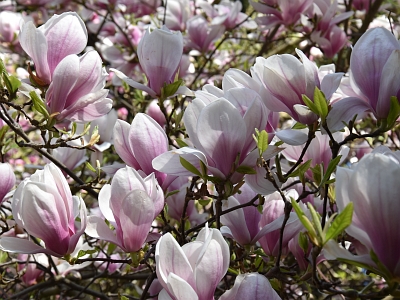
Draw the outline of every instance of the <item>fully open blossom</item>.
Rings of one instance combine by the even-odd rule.
[[[315,88],[319,88],[325,95],[327,100],[329,100],[340,84],[340,79],[343,73],[334,73],[328,74],[321,80],[319,77],[319,71],[315,64],[306,57],[303,52],[297,49],[296,51],[301,60],[289,54],[275,55],[266,58],[258,57],[252,71],[253,77],[258,79],[262,84],[260,91],[265,104],[271,111],[284,112],[288,113],[292,118],[301,123],[306,124],[311,124],[319,118],[307,108],[301,96],[306,95],[313,101]]]
[[[60,121],[66,119],[72,121],[86,122],[91,121],[108,113],[112,107],[112,100],[107,98],[108,90],[104,89],[107,74],[105,70],[102,66],[102,62],[99,54],[95,51],[90,51],[79,57],[76,55],[69,55],[60,62],[55,69],[53,74],[52,81],[46,94],[46,100],[50,113],[60,113],[55,117]]]
[[[40,239],[44,247],[39,246],[32,241],[25,239],[9,237],[4,237],[0,238],[0,248],[5,251],[19,253],[31,254],[36,253],[44,253],[59,257],[70,254],[74,251],[80,237],[84,232],[86,225],[86,207],[82,198],[76,196],[72,196],[68,183],[65,178],[60,169],[52,163],[45,166],[43,170],[38,170],[29,178],[24,180],[18,187],[14,194],[12,202],[12,214],[18,226],[25,229],[28,234]],[[76,221],[79,216],[80,221]]]
[[[164,288],[159,295],[159,299],[187,300],[185,299],[212,300],[217,286],[228,270],[230,260],[229,247],[219,231],[219,230],[206,227],[200,231],[195,241],[180,247],[170,233],[165,234],[157,241],[155,256],[157,268],[156,269],[158,279]]]
[[[266,15],[258,18],[257,19],[258,23],[264,25],[268,28],[270,28],[280,24],[287,25],[293,25],[297,23],[300,19],[302,14],[313,4],[313,0],[301,0],[297,1],[283,0],[265,0],[257,2],[250,1],[251,5],[258,11]]]

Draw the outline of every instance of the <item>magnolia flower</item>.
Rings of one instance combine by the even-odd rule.
[[[157,28],[153,29],[148,28],[145,34],[140,41],[137,50],[138,57],[141,67],[147,78],[148,82],[148,86],[139,83],[130,79],[120,71],[113,69],[111,69],[117,76],[131,86],[144,91],[153,97],[156,98],[161,96],[161,89],[166,85],[173,83],[180,63],[183,51],[183,39],[180,32],[171,32],[165,25],[160,29]]]
[[[267,15],[262,17],[257,18],[258,23],[259,23],[270,28],[280,24],[287,25],[293,25],[297,23],[300,19],[302,14],[313,4],[313,0],[301,0],[297,1],[283,0],[277,0],[275,1],[267,0],[257,2],[251,1],[250,2],[254,9]]]
[[[160,14],[163,17],[165,12],[165,23],[166,27],[172,30],[185,31],[186,26],[186,22],[192,14],[191,9],[191,5],[189,0],[169,0],[164,2],[166,6],[166,13],[163,9]]]
[[[356,257],[333,241],[330,241],[325,249],[324,254],[327,259],[333,259],[342,258],[361,263],[374,272],[383,276],[388,280],[395,278],[400,279],[400,255],[398,249],[400,242],[400,207],[398,203],[400,188],[398,181],[400,174],[400,151],[393,152],[386,147],[382,146],[376,149],[370,154],[365,155],[352,169],[338,167],[336,174],[336,204],[340,213],[351,201],[354,206],[352,224],[345,230],[349,235],[361,242],[365,249]],[[375,253],[379,264],[370,257],[371,250]]]
[[[247,88],[232,88],[223,97],[219,98],[211,94],[202,93],[188,105],[183,118],[186,129],[193,147],[185,147],[164,153],[153,160],[153,167],[162,172],[179,176],[193,175],[180,164],[180,157],[186,159],[200,171],[200,159],[207,167],[209,172],[219,178],[224,179],[233,174],[230,180],[234,182],[239,182],[243,175],[233,171],[240,165],[254,167],[258,156],[258,151],[254,151],[255,142],[252,136],[255,128],[262,130],[266,128],[269,113],[262,103],[259,94]],[[273,157],[278,150],[273,147],[269,147],[263,158]],[[235,168],[233,163],[237,164]]]
[[[88,37],[86,28],[84,23],[80,18],[76,12],[66,12],[60,15],[55,15],[51,18],[43,25],[38,28],[35,27],[32,21],[26,23],[22,26],[19,37],[20,43],[25,52],[31,57],[35,65],[36,75],[38,78],[37,82],[44,85],[49,84],[52,80],[53,73],[58,64],[67,56],[73,54],[78,54],[83,51],[86,46]]]
[[[219,231],[219,230],[206,227],[201,230],[197,236],[196,241],[188,243],[181,247],[179,245],[169,232],[161,237],[157,243],[155,255],[157,277],[164,289],[159,295],[159,299],[165,299],[184,300],[189,299],[208,300],[212,299],[217,286],[228,270],[230,260],[229,247]]]
[[[7,163],[0,163],[0,172],[1,176],[0,185],[0,204],[5,200],[6,196],[14,186],[16,180],[14,172],[11,166]]]
[[[320,81],[317,66],[306,57],[302,51],[296,49],[296,53],[300,56],[301,61],[292,55],[287,54],[279,55],[274,55],[266,59],[258,57],[255,64],[252,69],[252,75],[262,83],[260,90],[264,103],[271,111],[284,112],[288,113],[292,118],[301,123],[306,124],[311,124],[319,118],[305,105],[301,95],[306,95],[313,101],[315,88],[319,88],[324,94],[327,100],[329,100],[340,84],[340,79],[343,74],[339,73],[328,74]]]
[[[43,269],[38,268],[36,263],[30,262],[28,261],[34,261],[43,266],[47,267],[49,261],[46,255],[42,253],[37,253],[39,254],[34,254],[30,255],[26,254],[18,254],[17,258],[20,261],[26,261],[26,264],[17,264],[17,270],[24,273],[21,277],[22,281],[27,285],[33,285],[37,283],[44,273]]]
[[[212,25],[224,25],[228,29],[232,29],[236,26],[240,24],[245,27],[249,29],[253,29],[257,28],[257,24],[252,20],[245,20],[249,17],[245,13],[241,12],[243,7],[240,1],[231,2],[233,1],[222,0],[219,4],[215,4],[213,5],[205,1],[198,4],[205,12],[210,19],[212,19]]]
[[[76,55],[70,55],[64,58],[57,66],[54,71],[52,81],[46,94],[46,102],[49,108],[50,114],[59,113],[56,117],[60,121],[66,119],[71,121],[86,122],[91,121],[108,113],[112,107],[112,100],[107,98],[108,90],[104,89],[107,74],[105,70],[102,66],[102,62],[99,54],[95,51],[90,51],[79,57]]]
[[[126,122],[118,119],[113,129],[114,139],[114,146],[117,153],[127,165],[137,170],[142,170],[147,175],[148,175],[155,171],[155,175],[159,183],[162,184],[167,175],[155,170],[152,165],[152,160],[161,154],[168,151],[168,139],[166,134],[159,124],[146,114],[138,113],[130,125]]]
[[[201,15],[197,15],[187,20],[187,33],[188,43],[184,46],[191,49],[195,49],[203,53],[209,50],[213,42],[221,36],[225,30],[224,26],[219,25],[215,25],[209,24],[205,18]]]
[[[335,131],[344,127],[343,122],[349,122],[355,115],[359,116],[366,111],[371,112],[378,119],[384,119],[388,117],[390,106],[390,100],[391,96],[395,96],[400,97],[400,74],[398,70],[400,67],[400,44],[390,31],[382,27],[369,29],[357,42],[352,52],[350,60],[350,82],[354,91],[357,96],[343,99],[333,104],[332,109],[328,115],[327,122],[330,130]]]
[[[1,12],[0,13],[0,43],[15,44],[19,43],[18,42],[18,38],[17,38],[20,27],[20,23],[23,19],[21,14],[10,11],[3,11]]]
[[[59,257],[70,254],[74,251],[80,237],[84,232],[86,225],[86,207],[82,198],[76,196],[72,196],[68,183],[65,178],[60,169],[52,163],[45,166],[43,170],[38,170],[29,178],[24,180],[18,187],[14,194],[12,202],[12,214],[18,226],[25,229],[28,234],[40,239],[44,247],[42,247],[29,240],[11,237],[4,237],[0,238],[0,248],[5,251],[9,252],[30,254],[37,253],[44,253]],[[79,221],[75,220],[79,217]]]
[[[311,160],[310,167],[314,167],[317,165],[322,165],[324,173],[326,171],[329,164],[332,159],[332,152],[330,146],[330,137],[326,134],[321,134],[321,132],[315,132],[315,138],[313,138],[303,157],[304,162]],[[282,153],[288,161],[295,162],[299,159],[304,146],[292,146],[288,145],[290,146],[286,146]],[[350,149],[346,146],[342,146],[338,154],[342,156],[339,162],[339,166],[347,157]],[[344,133],[339,132],[332,134],[336,141],[342,141],[344,138]],[[311,170],[307,170],[306,174],[308,178],[313,179],[313,174]]]
[[[264,300],[277,300],[281,299],[272,287],[267,278],[259,273],[247,273],[245,274],[241,274],[236,277],[234,285],[232,288],[221,295],[220,300],[236,300],[241,299]]]
[[[132,168],[128,167],[117,171],[113,178],[112,183],[104,185],[99,194],[99,206],[103,215],[114,227],[116,231],[116,236],[111,230],[101,217],[95,216],[89,216],[86,232],[89,236],[111,242],[117,245],[126,252],[135,252],[141,249],[149,233],[153,221],[163,209],[164,203],[164,197],[163,192],[157,183],[154,174],[142,178],[138,172]]]
[[[262,227],[275,222],[284,216],[284,212],[285,204],[278,192],[276,192],[268,196],[264,205],[262,216],[259,224],[261,228]],[[272,231],[269,232],[259,239],[259,242],[264,251],[266,255],[277,256],[279,251],[280,237],[280,229]],[[303,226],[296,216],[292,216],[288,223],[286,225],[283,236],[282,245],[282,254],[285,255],[288,253],[288,244],[291,239],[303,229]],[[293,190],[287,192],[291,194],[292,198],[296,199],[299,195]],[[295,214],[293,211],[291,214]],[[289,195],[286,197],[289,198]]]

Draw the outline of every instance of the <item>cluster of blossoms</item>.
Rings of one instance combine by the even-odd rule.
[[[400,115],[400,44],[396,36],[400,17],[377,27],[378,17],[388,9],[400,11],[396,6],[375,1],[303,0],[299,1],[275,0],[250,1],[247,6],[238,1],[153,0],[149,2],[119,0],[82,3],[78,1],[20,0],[17,7],[9,0],[0,4],[0,242],[1,298],[52,297],[82,298],[86,295],[101,299],[127,298],[184,300],[285,299],[340,296],[367,299],[399,294],[400,260],[398,249],[400,234],[398,195],[400,172],[400,133],[398,123]],[[336,275],[345,263],[354,275],[347,275],[339,285]],[[355,280],[367,281],[369,285],[358,292],[346,286]]]

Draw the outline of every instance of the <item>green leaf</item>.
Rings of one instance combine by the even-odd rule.
[[[307,205],[311,214],[313,224],[317,231],[319,237],[322,237],[323,235],[323,231],[321,225],[321,217],[310,202],[308,202]]]
[[[312,100],[305,95],[303,93],[302,98],[303,101],[309,109],[313,112],[318,115],[318,109],[314,103],[313,104]]]
[[[335,170],[340,161],[341,157],[341,155],[338,155],[336,158],[330,161],[326,172],[323,177],[320,183],[320,187],[321,186],[327,182],[330,178],[331,175]]]
[[[303,129],[307,128],[307,125],[297,122],[292,128],[293,129]]]
[[[235,275],[239,275],[240,273],[234,269],[232,268],[228,268],[228,272],[229,272]]]
[[[179,193],[179,190],[174,190],[170,192],[168,192],[165,196],[165,198],[169,198],[168,197],[173,195]]]
[[[79,260],[79,258],[89,254],[93,254],[97,252],[96,250],[80,250],[78,253],[77,257]]]
[[[200,159],[200,164],[201,172],[203,176],[202,177],[206,176],[208,172],[208,169],[206,164],[201,160]]]
[[[199,202],[198,203],[202,206],[206,206],[210,203],[211,199],[202,199],[197,201]]]
[[[305,233],[304,232],[300,232],[299,235],[298,242],[301,248],[304,252],[305,253],[309,252],[308,251],[308,248],[309,244],[308,239]]]
[[[32,100],[33,104],[33,108],[47,119],[49,118],[49,114],[45,105],[41,98],[37,95],[35,91],[31,91],[29,94]]]
[[[8,125],[4,125],[4,126],[0,128],[0,143],[4,138],[5,136],[8,131],[9,127]]]
[[[166,99],[169,97],[174,95],[177,91],[179,87],[183,84],[183,80],[181,79],[178,80],[170,84],[165,84],[161,91],[162,97],[160,98],[165,99]]]
[[[178,138],[175,140],[179,147],[181,148],[189,146],[187,144],[187,143],[182,140],[183,139]]]
[[[247,166],[239,166],[235,171],[241,174],[257,174],[256,170],[254,168]]]
[[[332,223],[327,232],[324,240],[324,244],[330,240],[330,239],[334,239],[340,234],[352,223],[353,209],[353,202],[350,202],[340,214],[338,214]]]
[[[260,156],[267,150],[268,146],[268,133],[264,130],[262,130],[258,135],[257,146],[259,150]]]
[[[183,167],[190,172],[200,177],[202,177],[202,175],[198,169],[188,161],[181,156],[180,157],[180,162]]]
[[[88,162],[85,162],[86,167],[93,172],[96,173],[96,169]]]
[[[386,123],[387,124],[386,129],[386,130],[390,130],[394,125],[400,114],[400,105],[397,97],[396,96],[392,96],[390,99],[390,108]]]
[[[317,88],[319,87],[315,87],[314,94],[314,103],[319,115],[320,116],[322,121],[325,121],[325,119],[328,114],[328,104],[326,99],[325,96],[322,91]]]
[[[310,168],[311,162],[312,160],[310,159],[304,163],[299,165],[297,169],[292,172],[289,176],[290,177],[295,177],[299,176],[304,175],[305,172]]]
[[[0,263],[2,263],[6,262],[6,259],[7,261],[8,256],[7,252],[3,251],[0,250]]]
[[[7,89],[10,93],[12,95],[14,95],[17,91],[21,84],[21,81],[17,78],[14,76],[10,76],[6,73],[3,73],[3,79]]]
[[[70,136],[73,137],[75,135],[77,127],[77,124],[74,122],[72,122],[71,131]]]
[[[300,221],[306,229],[312,242],[316,245],[319,246],[319,239],[317,235],[316,229],[315,229],[313,224],[312,223],[307,217],[297,202],[293,199],[291,199],[292,206],[296,213]]]

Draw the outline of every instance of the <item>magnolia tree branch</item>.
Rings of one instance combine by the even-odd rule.
[[[79,184],[91,195],[96,198],[98,197],[98,193],[90,187],[84,186],[86,184],[68,168],[58,160],[49,153],[40,148],[32,148],[48,159],[72,178]],[[0,118],[14,131],[15,135],[20,137],[26,142],[26,146],[29,147],[32,143],[29,137],[25,133],[22,129],[19,124],[14,122],[7,114],[0,110]],[[4,111],[4,106],[3,109]]]

